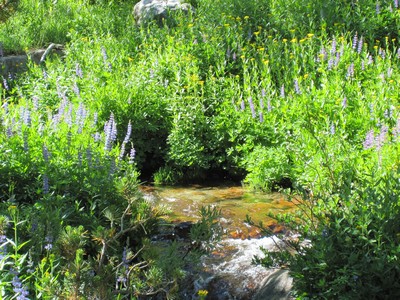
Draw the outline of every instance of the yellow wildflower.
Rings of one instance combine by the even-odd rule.
[[[291,41],[292,43],[296,43],[297,42],[297,38],[293,38]]]
[[[254,35],[258,36],[260,33],[260,31],[256,31],[255,33],[254,31]]]
[[[283,41],[283,43],[286,43],[287,41],[288,40],[284,38]]]
[[[312,33],[311,33],[307,34],[308,39],[309,38],[311,38],[315,35]]]
[[[249,16],[244,16],[244,19],[247,20],[249,19]]]

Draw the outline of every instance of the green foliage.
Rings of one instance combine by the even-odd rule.
[[[17,76],[4,75],[0,89],[0,216],[1,250],[2,294],[11,295],[10,284],[15,277],[39,299],[51,296],[77,298],[85,294],[104,299],[110,298],[110,291],[117,286],[118,298],[137,297],[165,288],[173,295],[180,275],[179,266],[169,269],[160,262],[162,255],[152,258],[146,239],[155,230],[161,210],[144,201],[138,192],[139,172],[159,183],[173,184],[217,175],[243,180],[249,187],[268,191],[288,185],[314,192],[315,196],[303,212],[310,220],[285,216],[284,221],[302,233],[302,239],[310,239],[312,247],[304,248],[304,255],[277,257],[279,263],[290,260],[298,290],[312,296],[332,297],[361,290],[383,293],[398,274],[396,261],[397,206],[386,199],[397,197],[398,186],[387,177],[399,166],[399,104],[397,83],[399,79],[399,10],[392,1],[238,1],[190,1],[197,8],[194,16],[176,18],[173,26],[136,27],[131,14],[133,4],[129,1],[54,1],[20,0],[17,6],[10,6],[0,23],[0,39],[4,53],[14,53],[45,46],[52,42],[65,44],[65,56],[51,57],[40,67],[30,63],[28,72]],[[193,227],[192,237],[197,247],[213,237],[215,211],[206,208],[199,224]],[[176,249],[172,248],[163,253],[174,266]],[[129,258],[126,266],[121,256],[125,248]],[[318,240],[325,228],[333,234]],[[171,284],[165,274],[174,273]],[[376,256],[380,250],[387,255],[382,258]],[[353,275],[364,279],[352,282]],[[380,291],[370,283],[378,282]],[[387,194],[380,188],[386,183]]]

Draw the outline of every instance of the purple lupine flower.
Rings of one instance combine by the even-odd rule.
[[[28,127],[32,126],[31,125],[31,114],[29,109],[25,109],[23,116],[23,123]]]
[[[358,42],[358,36],[357,32],[356,32],[353,38],[352,48],[355,50],[357,48]]]
[[[98,114],[96,111],[93,115],[93,125],[91,126],[96,127],[98,119]]]
[[[360,54],[361,54],[363,46],[363,38],[361,35],[361,38],[359,40],[357,49],[357,53]]]
[[[8,91],[9,89],[8,83],[6,79],[6,78],[3,77],[3,85],[4,89]]]
[[[368,55],[368,62],[367,63],[368,65],[373,64],[373,59],[371,55]]]
[[[301,93],[301,92],[298,81],[296,78],[294,81],[294,87],[296,94],[300,95]]]
[[[376,3],[376,14],[379,14],[380,12],[380,5],[378,1]]]
[[[252,115],[253,118],[256,118],[256,114],[254,104],[252,100],[252,96],[251,98],[250,96],[248,100]]]
[[[73,89],[73,90],[77,97],[80,97],[80,90],[78,84],[77,86],[77,82],[74,82]]]
[[[396,124],[396,126],[392,129],[392,133],[395,140],[396,139],[400,137],[400,118],[398,118]]]
[[[365,140],[364,139],[363,147],[365,150],[369,149],[373,147],[375,143],[375,139],[374,132],[371,128],[371,130],[367,132]]]
[[[384,49],[380,48],[378,52],[378,53],[384,61],[385,58],[386,56],[386,53]]]
[[[245,109],[245,103],[243,99],[242,98],[241,105],[241,110],[244,111]]]
[[[49,153],[48,149],[45,144],[44,144],[42,148],[42,153],[44,161],[47,163],[49,162]]]
[[[346,78],[353,78],[354,76],[354,63],[351,63],[347,70],[347,73]]]
[[[47,80],[48,79],[48,75],[46,71],[46,70],[43,69],[43,73],[42,71],[43,75],[43,79]]]
[[[235,61],[236,61],[237,57],[237,55],[235,51],[232,55],[232,60]]]
[[[47,175],[45,173],[43,176],[43,194],[48,194],[49,192],[49,179]]]
[[[263,113],[261,110],[259,113],[259,119],[260,123],[263,123],[264,121]]]
[[[112,147],[112,143],[116,140],[117,136],[117,130],[115,121],[113,113],[111,113],[109,121],[106,122],[104,126],[104,131],[106,136],[105,145],[105,149],[106,151],[110,151]]]
[[[333,38],[331,46],[331,50],[330,51],[331,55],[335,55],[336,51],[336,45],[337,47],[336,40],[337,39]]]
[[[110,166],[108,176],[111,177],[113,176],[116,170],[116,163],[114,159],[112,157],[110,160]]]
[[[364,71],[365,69],[365,64],[363,60],[361,63],[361,70]]]
[[[335,126],[336,125],[332,122],[330,126],[330,133],[331,135],[335,135],[336,130]]]
[[[8,126],[6,130],[6,135],[9,139],[10,138],[13,136],[13,132],[12,127]]]
[[[394,0],[394,6],[397,10],[398,6],[398,0]]]
[[[17,294],[18,294],[16,298],[18,300],[28,300],[30,299],[26,296],[30,295],[26,287],[22,285],[22,283],[18,276],[14,276],[13,280],[12,281],[13,291]]]
[[[345,95],[342,102],[342,108],[346,108],[347,106],[347,98]]]
[[[280,96],[281,98],[285,98],[285,91],[284,84],[282,84],[280,91]]]
[[[136,152],[134,148],[132,147],[130,151],[129,158],[129,164],[133,164],[135,158]]]
[[[376,146],[378,150],[382,147],[386,139],[386,138],[388,131],[388,127],[384,125],[382,125],[380,131],[379,135],[376,138]]]
[[[108,71],[112,72],[112,65],[108,60],[107,52],[106,51],[105,47],[102,46],[101,50],[103,58],[104,64],[108,67]]]
[[[131,135],[132,129],[132,125],[130,120],[128,123],[126,136],[125,137],[123,143],[128,143],[129,139]]]
[[[341,52],[337,52],[336,55],[336,59],[335,57],[334,63],[335,67],[337,67],[339,63],[341,55]]]
[[[82,79],[83,77],[83,73],[81,68],[79,64],[80,63],[76,63],[75,72],[76,70],[76,76]]]
[[[271,101],[272,100],[268,99],[267,104],[267,111],[270,112],[272,111],[272,108]]]
[[[96,132],[93,136],[94,142],[99,142],[101,140],[101,136],[99,132]]]
[[[51,236],[46,236],[45,239],[46,245],[44,247],[45,250],[50,251],[53,247],[53,243],[52,245],[53,239]]]
[[[331,70],[333,66],[334,63],[332,59],[329,59],[328,61],[328,65],[327,66],[328,70]]]
[[[39,98],[37,96],[33,96],[32,98],[33,108],[34,106],[34,111],[38,111],[39,107]]]

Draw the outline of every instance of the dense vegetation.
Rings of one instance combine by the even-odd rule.
[[[291,267],[298,296],[303,298],[392,299],[399,297],[400,263],[399,141],[400,137],[399,95],[400,63],[399,33],[400,12],[397,1],[343,1],[192,0],[196,13],[178,18],[174,27],[138,27],[133,23],[131,1],[3,0],[6,9],[1,15],[0,38],[3,53],[18,53],[54,42],[65,44],[65,57],[51,57],[41,66],[31,64],[27,74],[2,78],[0,120],[0,176],[1,298],[84,298],[119,299],[161,294],[172,299],[177,293],[183,260],[178,259],[176,245],[160,252],[153,249],[147,239],[156,229],[163,210],[142,199],[138,191],[139,173],[151,176],[156,183],[170,184],[213,177],[240,179],[251,188],[265,191],[288,186],[295,194],[305,190],[299,216],[279,216],[280,220],[301,234],[300,240],[291,244],[299,253],[294,256],[285,251],[259,260],[266,265],[281,263]],[[203,211],[202,231],[211,228],[216,212]],[[312,247],[300,247],[305,238]]]

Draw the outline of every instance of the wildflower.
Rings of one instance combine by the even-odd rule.
[[[80,97],[80,91],[79,87],[75,81],[74,83],[73,90],[77,97]]]
[[[346,108],[347,106],[347,98],[346,95],[343,99],[342,104],[342,108]]]
[[[308,33],[307,36],[309,38],[311,38],[315,35],[312,33]]]
[[[256,116],[256,114],[253,101],[252,102],[252,97],[251,97],[248,99],[252,115],[253,118],[257,117]]]
[[[29,293],[26,288],[26,287],[23,286],[21,281],[17,275],[15,275],[11,283],[12,283],[13,288],[13,291],[17,294],[18,294],[16,298],[18,300],[29,300],[29,298],[27,296],[30,294]]]
[[[380,12],[380,5],[378,1],[376,3],[376,14],[379,14]]]
[[[354,76],[354,63],[351,63],[347,70],[347,74],[346,77],[349,78],[353,78]]]
[[[46,163],[49,161],[49,152],[46,146],[47,145],[43,145],[42,150],[43,158]]]
[[[129,158],[129,164],[133,164],[135,157],[136,152],[134,148],[132,147],[130,151]]]
[[[333,123],[331,123],[330,130],[330,134],[333,135],[335,134],[335,124]]]
[[[241,105],[241,110],[244,111],[245,109],[245,103],[243,99],[242,98]]]
[[[76,63],[75,72],[76,72],[76,76],[82,79],[83,77],[83,73],[81,68],[79,64],[80,63]]]
[[[9,88],[6,78],[3,77],[3,85],[5,90],[9,90]]]
[[[363,144],[363,148],[366,150],[372,148],[374,145],[375,138],[374,135],[374,131],[371,129],[366,135],[366,137]]]
[[[282,84],[280,91],[280,96],[281,98],[285,98],[285,93],[284,84]]]
[[[331,46],[331,52],[330,50],[331,55],[334,55],[336,52],[336,40],[337,39],[333,38]]]
[[[264,121],[264,119],[262,111],[259,112],[259,117],[260,123],[263,123]]]
[[[108,69],[111,73],[112,69],[112,66],[110,62],[108,62],[108,56],[105,48],[102,45],[101,50],[102,54],[104,63],[108,68]]]
[[[296,78],[294,81],[294,86],[296,94],[300,95],[301,94],[301,90],[300,90],[298,81]]]
[[[114,115],[111,113],[109,121],[108,120],[104,126],[104,130],[106,137],[105,145],[105,149],[106,151],[110,151],[112,146],[112,143],[116,140],[117,136],[117,131],[116,124],[114,119]]]
[[[388,131],[388,127],[384,125],[382,125],[380,131],[379,135],[376,138],[376,146],[378,150],[382,147],[386,139],[386,136]]]
[[[358,42],[358,36],[357,32],[356,32],[353,38],[352,48],[355,49],[357,48]]]
[[[394,0],[394,6],[397,10],[398,6],[398,0]]]
[[[53,239],[51,236],[46,236],[45,239],[46,245],[44,247],[45,250],[50,251],[53,247],[53,243],[52,245]]]
[[[363,37],[361,37],[358,43],[357,52],[359,54],[361,54],[363,46]]]
[[[49,179],[45,173],[43,176],[43,194],[48,194],[49,192]]]

